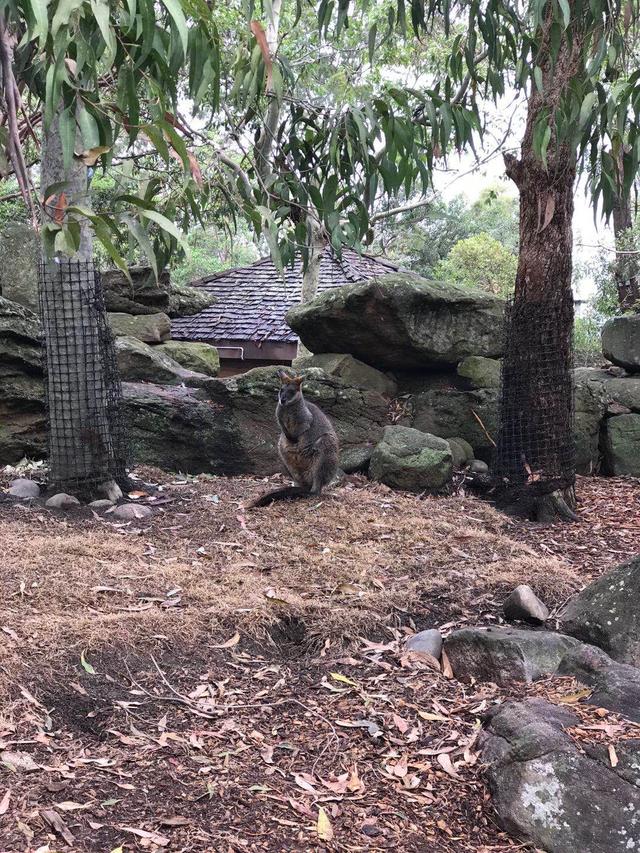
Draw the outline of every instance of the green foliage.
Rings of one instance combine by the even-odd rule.
[[[480,233],[457,242],[452,249],[447,258],[439,263],[434,270],[434,277],[467,287],[476,287],[498,296],[507,296],[513,292],[518,262],[517,257],[500,242],[486,233]]]
[[[210,229],[206,231],[195,229],[189,236],[189,254],[173,266],[171,272],[172,283],[186,285],[199,278],[229,268],[248,265],[257,260],[259,254],[255,245],[251,243],[246,229],[241,229],[231,242],[221,230]]]
[[[640,219],[637,217],[632,227],[616,236],[616,247],[620,254],[616,254],[614,250],[601,249],[594,261],[590,270],[595,286],[595,295],[593,299],[593,307],[597,314],[605,318],[621,314],[622,310],[620,306],[616,278],[616,273],[620,274],[622,280],[627,280],[640,273]]]
[[[30,218],[29,213],[23,200],[18,190],[16,181],[0,181],[0,201],[0,229],[5,224],[13,222],[28,222]]]
[[[596,366],[602,361],[601,334],[602,320],[595,313],[591,312],[585,316],[576,317],[574,324],[573,344],[574,350],[574,358],[576,366]]]

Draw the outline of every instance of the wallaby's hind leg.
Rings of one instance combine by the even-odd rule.
[[[338,468],[338,461],[337,448],[331,443],[324,441],[318,448],[318,453],[312,467],[312,482],[311,493],[315,495],[319,495],[324,487],[328,485],[334,478]]]

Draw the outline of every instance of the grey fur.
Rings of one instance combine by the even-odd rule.
[[[305,400],[301,388],[301,380],[298,376],[294,379],[282,373],[282,385],[276,410],[276,417],[282,431],[278,443],[279,456],[296,485],[310,494],[317,495],[336,477],[338,470],[339,441],[330,419],[315,405]]]

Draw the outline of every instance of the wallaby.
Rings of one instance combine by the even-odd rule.
[[[337,435],[328,417],[315,405],[305,400],[302,391],[302,376],[291,376],[284,371],[280,371],[281,386],[276,409],[276,417],[281,429],[278,445],[279,456],[296,485],[276,490],[262,496],[252,503],[253,507],[265,506],[276,500],[300,498],[309,495],[317,495],[337,476],[339,443]]]

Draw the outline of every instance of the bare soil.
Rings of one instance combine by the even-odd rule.
[[[497,829],[478,760],[477,741],[484,713],[509,696],[541,691],[555,701],[575,703],[585,695],[569,678],[505,691],[490,685],[464,685],[404,650],[404,636],[428,626],[447,632],[464,625],[499,623],[502,600],[516,583],[528,582],[555,612],[587,581],[640,551],[640,484],[631,480],[580,480],[580,524],[538,525],[510,518],[470,495],[420,499],[353,477],[323,499],[245,511],[245,504],[274,483],[244,478],[179,478],[143,469],[133,497],[154,509],[152,518],[122,524],[84,508],[67,514],[5,501],[0,504],[0,696],[0,851],[243,851],[391,850],[454,853],[525,849]]]

